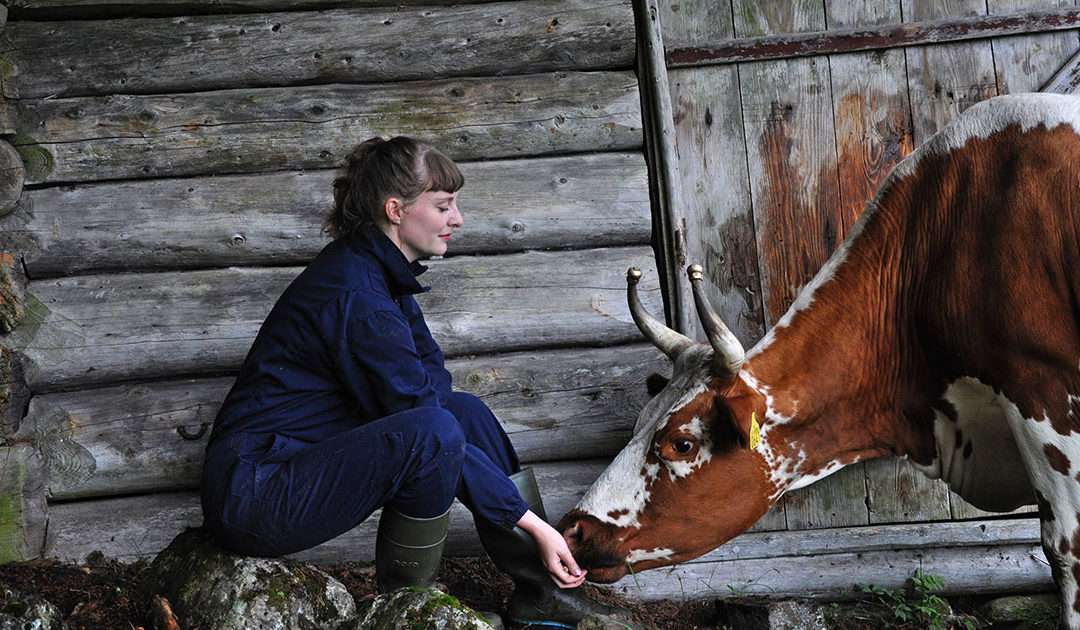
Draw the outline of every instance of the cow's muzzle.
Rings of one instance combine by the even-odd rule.
[[[588,571],[587,579],[595,582],[608,583],[616,581],[625,575],[627,571],[626,555],[617,550],[617,540],[614,535],[614,528],[601,522],[596,518],[573,510],[561,520],[558,527],[566,540],[571,552],[579,566]]]

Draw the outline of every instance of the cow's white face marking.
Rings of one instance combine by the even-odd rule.
[[[962,377],[948,386],[939,405],[935,407],[934,436],[938,456],[930,465],[915,467],[931,478],[941,478],[959,495],[977,507],[991,511],[1010,511],[1022,505],[1033,504],[1035,499],[1007,414],[1015,405],[991,387],[972,377]]]
[[[710,369],[712,350],[708,345],[696,345],[687,349],[675,362],[673,378],[664,389],[645,406],[636,422],[633,437],[578,503],[577,509],[615,527],[640,527],[639,516],[651,497],[650,487],[659,476],[661,464],[646,462],[656,431],[667,423],[671,415],[684,408],[705,391],[712,377]],[[701,448],[696,462],[687,462],[685,466],[671,467],[675,462],[666,463],[675,476],[686,476],[711,457],[711,449]],[[701,430],[700,420],[696,429]]]
[[[627,556],[627,562],[631,564],[637,563],[648,560],[654,560],[665,559],[674,555],[674,550],[667,548],[655,548],[649,551],[636,549],[630,551]]]

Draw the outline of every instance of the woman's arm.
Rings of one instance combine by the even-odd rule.
[[[516,524],[532,536],[538,545],[542,562],[549,572],[557,585],[561,588],[574,588],[579,586],[584,582],[586,571],[581,570],[574,559],[563,537],[559,532],[529,509]]]

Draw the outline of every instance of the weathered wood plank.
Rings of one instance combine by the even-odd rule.
[[[345,154],[359,141],[378,134],[413,135],[433,139],[457,160],[523,157],[545,154],[638,149],[641,144],[641,119],[636,77],[631,72],[562,72],[510,77],[468,78],[387,84],[245,89],[174,95],[83,97],[16,101],[13,106],[19,134],[11,143],[22,152],[40,154],[33,165],[27,162],[27,183],[204,175],[339,167]]]
[[[11,443],[0,447],[0,564],[12,561],[37,558],[44,543],[47,508],[43,474],[40,460],[33,446],[25,443]]]
[[[12,333],[8,342],[22,356],[26,382],[35,393],[135,379],[149,379],[219,373],[237,368],[273,302],[300,270],[294,267],[83,276],[32,282],[28,286],[26,322]],[[647,246],[565,252],[534,252],[493,257],[461,257],[432,262],[422,281],[437,288],[419,297],[430,327],[449,357],[547,347],[615,345],[641,339],[630,317],[625,300],[625,270],[632,265],[646,270],[642,300],[656,313],[662,309],[651,250]]]
[[[99,19],[109,17],[181,16],[220,13],[238,13],[366,7],[440,6],[485,3],[492,0],[147,0],[11,0],[10,9],[12,17],[17,20]]]
[[[51,504],[49,511],[49,527],[43,557],[57,557],[63,561],[82,562],[93,552],[100,551],[105,557],[127,562],[150,558],[162,549],[185,528],[202,525],[202,515],[197,492],[177,492]],[[533,465],[549,519],[554,523],[573,507],[606,465],[607,459]],[[355,529],[323,545],[301,553],[296,556],[310,562],[338,563],[352,560],[363,561],[372,559],[378,518],[378,512]],[[448,555],[482,555],[468,511],[458,503],[454,504],[446,549]],[[95,527],[87,529],[86,523],[94,523]]]
[[[369,83],[451,77],[525,74],[563,70],[630,69],[634,58],[634,23],[630,1],[548,0],[543,3],[506,2],[412,9],[336,9],[323,11],[52,22],[11,22],[0,35],[0,52],[11,71],[3,77],[3,96],[17,99],[115,94],[148,94],[322,83]]]
[[[616,592],[628,598],[645,600],[722,598],[757,595],[773,598],[790,597],[810,597],[834,599],[855,598],[861,594],[860,585],[871,584],[898,589],[919,569],[938,575],[946,581],[942,594],[971,594],[1045,592],[1055,588],[1038,543],[954,549],[945,547],[931,549],[915,554],[908,551],[882,551],[790,557],[710,563],[693,563],[640,572],[613,585]]]
[[[988,41],[912,47],[905,49],[908,69],[908,84],[912,110],[914,145],[918,146],[964,109],[975,103],[998,94],[991,46]],[[915,20],[961,14],[968,15],[985,13],[985,3],[981,0],[904,0],[904,17]]]
[[[50,498],[60,500],[196,488],[209,432],[218,409],[232,383],[232,377],[157,382],[35,396],[17,438],[33,441],[44,455]],[[636,416],[648,399],[644,380],[653,372],[670,373],[666,359],[648,343],[614,348],[515,353],[450,360],[447,365],[455,380],[455,388],[481,396],[501,420],[523,463],[614,456],[629,438]]]
[[[1080,53],[1077,53],[1061,66],[1057,73],[1047,82],[1040,89],[1040,91],[1065,94],[1073,94],[1080,85]]]
[[[43,188],[27,192],[33,210],[0,219],[0,250],[20,251],[29,274],[35,278],[98,270],[140,270],[308,263],[329,240],[321,233],[324,214],[332,205],[333,170],[260,175],[130,181]],[[601,153],[552,158],[462,163],[466,184],[459,198],[466,226],[454,233],[451,254],[489,254],[534,249],[633,245],[649,243],[651,216],[645,161],[638,153]]]
[[[670,326],[692,337],[697,336],[700,329],[690,295],[684,270],[688,264],[683,212],[685,206],[678,157],[677,140],[667,68],[665,63],[660,8],[657,0],[646,0],[635,4],[635,18],[638,27],[637,68],[644,105],[642,113],[645,127],[645,152],[652,167],[650,171],[650,187],[653,192],[656,209],[654,216],[653,243],[663,280],[662,285],[669,299],[665,300],[665,316]]]
[[[935,20],[924,15],[914,18],[904,12],[910,23],[866,28],[843,28],[800,33],[789,30],[781,34],[689,43],[673,41],[667,48],[669,67],[687,67],[876,50],[980,39],[1074,29],[1080,26],[1080,10],[1072,9],[1028,11],[999,15],[979,15]]]
[[[21,357],[19,353],[13,349],[9,334],[22,324],[26,312],[25,275],[20,261],[16,255],[0,245],[0,437],[8,437],[17,429],[29,399],[30,391],[25,379]]]
[[[918,568],[946,577],[948,593],[1050,590],[1052,581],[1038,545],[1037,519],[908,525],[885,528],[852,528],[766,534],[746,534],[703,557],[674,567],[648,570],[614,584],[614,588],[634,600],[726,598],[738,592],[770,595],[845,597],[855,595],[860,582],[899,587]],[[43,554],[78,563],[95,551],[124,562],[152,557],[186,526],[198,526],[202,518],[195,493],[173,493],[51,505],[48,543]],[[556,520],[573,505],[605,464],[596,461],[534,466],[551,520]],[[318,563],[372,560],[377,514],[357,528],[317,548],[295,555],[301,560]],[[450,555],[482,555],[467,511],[455,504],[448,547]],[[84,523],[92,521],[100,525],[88,531]]]
[[[802,286],[815,274],[842,238],[843,223],[839,204],[835,140],[827,60],[794,59],[744,64],[739,69],[742,108],[747,147],[749,179],[762,284],[762,299],[766,328],[773,326],[794,300]],[[784,496],[785,521],[789,529],[865,524],[864,484],[860,475],[850,474],[835,475]],[[798,2],[789,4],[741,3],[735,10],[735,31],[738,36],[822,29],[826,20],[821,2]]]
[[[991,41],[999,92],[1003,94],[1037,91],[1051,79],[1064,62],[1074,55],[1080,47],[1076,31],[1060,32],[996,38]],[[987,4],[989,13],[1003,13],[1020,9],[1071,8],[1075,3],[1071,0],[988,0]]]
[[[842,226],[839,206],[831,100],[828,89],[827,62],[816,58],[747,64],[740,69],[744,122],[748,146],[750,186],[763,287],[763,298],[766,328],[773,326],[794,300],[801,288],[822,265],[839,242]]]
[[[702,264],[706,273],[705,292],[718,313],[745,346],[749,347],[764,335],[764,326],[753,219],[747,182],[746,143],[744,138],[737,69],[732,66],[670,71],[669,78],[676,127],[679,167],[683,184],[685,246],[690,260]],[[673,23],[666,28],[668,37],[690,37],[712,31],[731,33],[733,28],[729,11],[719,16],[714,2],[679,2],[679,12],[671,14]]]
[[[870,523],[874,524],[937,520],[950,519],[949,493],[948,486],[942,481],[929,479],[906,460],[898,458],[882,458],[865,462],[867,485],[867,499]]]

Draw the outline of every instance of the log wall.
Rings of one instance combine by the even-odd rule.
[[[662,356],[642,340],[625,306],[625,269],[645,268],[644,301],[657,313],[664,309],[651,248],[651,207],[636,73],[633,9],[629,0],[420,3],[309,0],[148,2],[21,2],[0,34],[0,78],[7,146],[22,174],[0,214],[0,501],[0,560],[49,556],[80,562],[93,552],[127,560],[152,556],[183,528],[201,521],[195,491],[209,427],[260,324],[281,291],[328,241],[321,231],[336,171],[350,147],[373,135],[413,135],[433,140],[460,164],[468,182],[459,199],[466,221],[445,259],[432,261],[423,281],[435,288],[419,298],[459,389],[478,394],[499,414],[526,464],[538,464],[555,516],[575,502],[603,461],[619,450],[646,398],[644,378],[666,368]],[[369,559],[372,519],[347,538],[308,555],[319,559]],[[455,519],[456,540],[474,539],[468,519]]]
[[[504,422],[525,463],[535,465],[552,519],[569,509],[625,441],[645,398],[644,377],[669,370],[662,356],[640,340],[624,304],[623,272],[630,264],[647,268],[642,297],[650,309],[690,327],[674,263],[705,262],[710,298],[748,348],[763,335],[836,246],[892,166],[964,107],[994,94],[1043,88],[1069,92],[1079,81],[1077,11],[1071,0],[946,3],[930,0],[792,2],[627,0],[480,1],[392,0],[11,0],[9,19],[0,34],[0,167],[7,175],[0,196],[0,561],[48,556],[79,562],[96,552],[126,561],[151,557],[182,529],[202,521],[195,492],[207,431],[254,334],[278,293],[327,242],[320,229],[335,170],[352,144],[376,134],[410,134],[433,139],[460,163],[468,181],[460,199],[466,222],[446,259],[432,262],[422,303],[459,388],[484,397]],[[1050,569],[1039,561],[1037,524],[1030,516],[992,521],[897,460],[858,464],[785,498],[750,533],[691,563],[638,575],[616,586],[634,598],[729,596],[738,593],[845,595],[857,581],[897,587],[917,566],[943,575],[955,591],[1046,588]],[[319,562],[371,559],[374,518],[301,558]],[[479,554],[468,513],[458,508],[451,534],[455,553]],[[647,39],[660,65],[634,57],[649,24],[659,29]],[[650,241],[657,240],[664,258],[656,265]]]

